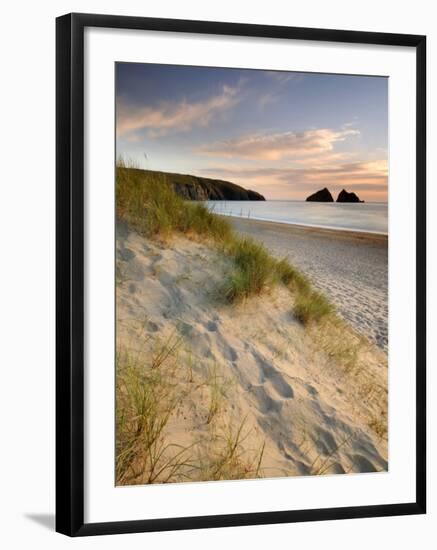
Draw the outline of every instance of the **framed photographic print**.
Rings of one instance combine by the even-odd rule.
[[[75,536],[425,513],[425,88],[425,36],[80,14],[68,14],[57,20],[57,531]]]

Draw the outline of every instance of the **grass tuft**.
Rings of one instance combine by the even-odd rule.
[[[306,276],[304,275],[287,261],[286,259],[282,259],[276,263],[276,271],[279,278],[283,284],[290,287],[298,292],[308,293],[311,289],[311,284]]]
[[[245,429],[247,418],[245,417],[238,424],[226,423],[216,429],[212,429],[207,439],[198,449],[196,464],[191,476],[200,481],[208,481],[250,479],[263,477],[262,464],[265,447],[265,440],[259,448],[249,452],[245,449],[244,444],[250,434],[250,430]]]
[[[323,318],[333,313],[333,308],[326,298],[316,291],[311,291],[309,292],[302,292],[297,295],[294,310],[295,316],[305,325],[311,322],[318,322]]]
[[[233,302],[245,299],[252,295],[260,294],[268,285],[273,283],[275,274],[275,261],[269,254],[264,246],[251,239],[234,237],[227,245],[225,251],[234,260],[234,267],[223,287],[224,295],[229,302]]]
[[[264,444],[259,451],[247,449],[245,443],[250,431],[245,430],[246,420],[235,422],[228,413],[230,381],[221,376],[216,366],[203,379],[194,376],[190,357],[185,357],[181,350],[181,342],[170,335],[165,341],[158,339],[152,343],[152,354],[132,352],[124,348],[117,353],[116,362],[117,373],[116,410],[116,485],[145,484],[208,480],[254,478],[262,475],[261,468]],[[171,423],[184,407],[191,407],[194,402],[200,417],[205,417],[205,429],[203,434],[184,446],[171,439]],[[202,405],[200,393],[204,388],[210,396],[209,403]]]
[[[223,242],[231,233],[231,226],[227,221],[211,212],[202,204],[186,201],[175,192],[172,184],[164,174],[156,173],[149,173],[125,166],[122,161],[119,161],[116,172],[116,194],[117,218],[124,221],[140,233],[148,237],[159,236],[167,239],[173,232],[192,233]]]
[[[124,349],[117,354],[116,360],[117,368],[117,385],[116,430],[117,434],[116,465],[116,478],[118,484],[133,483],[153,483],[159,480],[165,482],[175,477],[178,471],[185,465],[186,453],[188,449],[170,444],[166,441],[165,432],[168,423],[180,399],[177,384],[173,381],[177,366],[176,349],[171,341],[157,348],[150,358],[150,365],[145,365],[136,355]]]

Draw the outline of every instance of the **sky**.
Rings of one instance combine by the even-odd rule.
[[[116,142],[117,156],[133,162],[141,168],[188,174],[227,180],[261,193],[269,200],[303,200],[318,189],[328,187],[335,199],[341,189],[355,192],[365,201],[387,201],[388,181],[388,78],[377,77],[255,70],[130,63],[116,63]]]

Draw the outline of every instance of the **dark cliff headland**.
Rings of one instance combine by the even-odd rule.
[[[254,191],[245,189],[242,187],[231,182],[222,180],[207,178],[191,175],[155,171],[132,168],[131,170],[136,171],[143,172],[151,176],[156,175],[161,178],[164,176],[167,181],[171,183],[176,193],[184,198],[188,200],[211,200],[244,201],[248,200],[253,201],[264,201],[265,199],[262,195]]]

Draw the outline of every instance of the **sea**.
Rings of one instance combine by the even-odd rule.
[[[327,203],[281,200],[268,200],[266,201],[206,201],[207,207],[212,211],[218,214],[251,219],[276,222],[296,225],[381,234],[388,234],[388,203],[367,202],[363,203]]]

